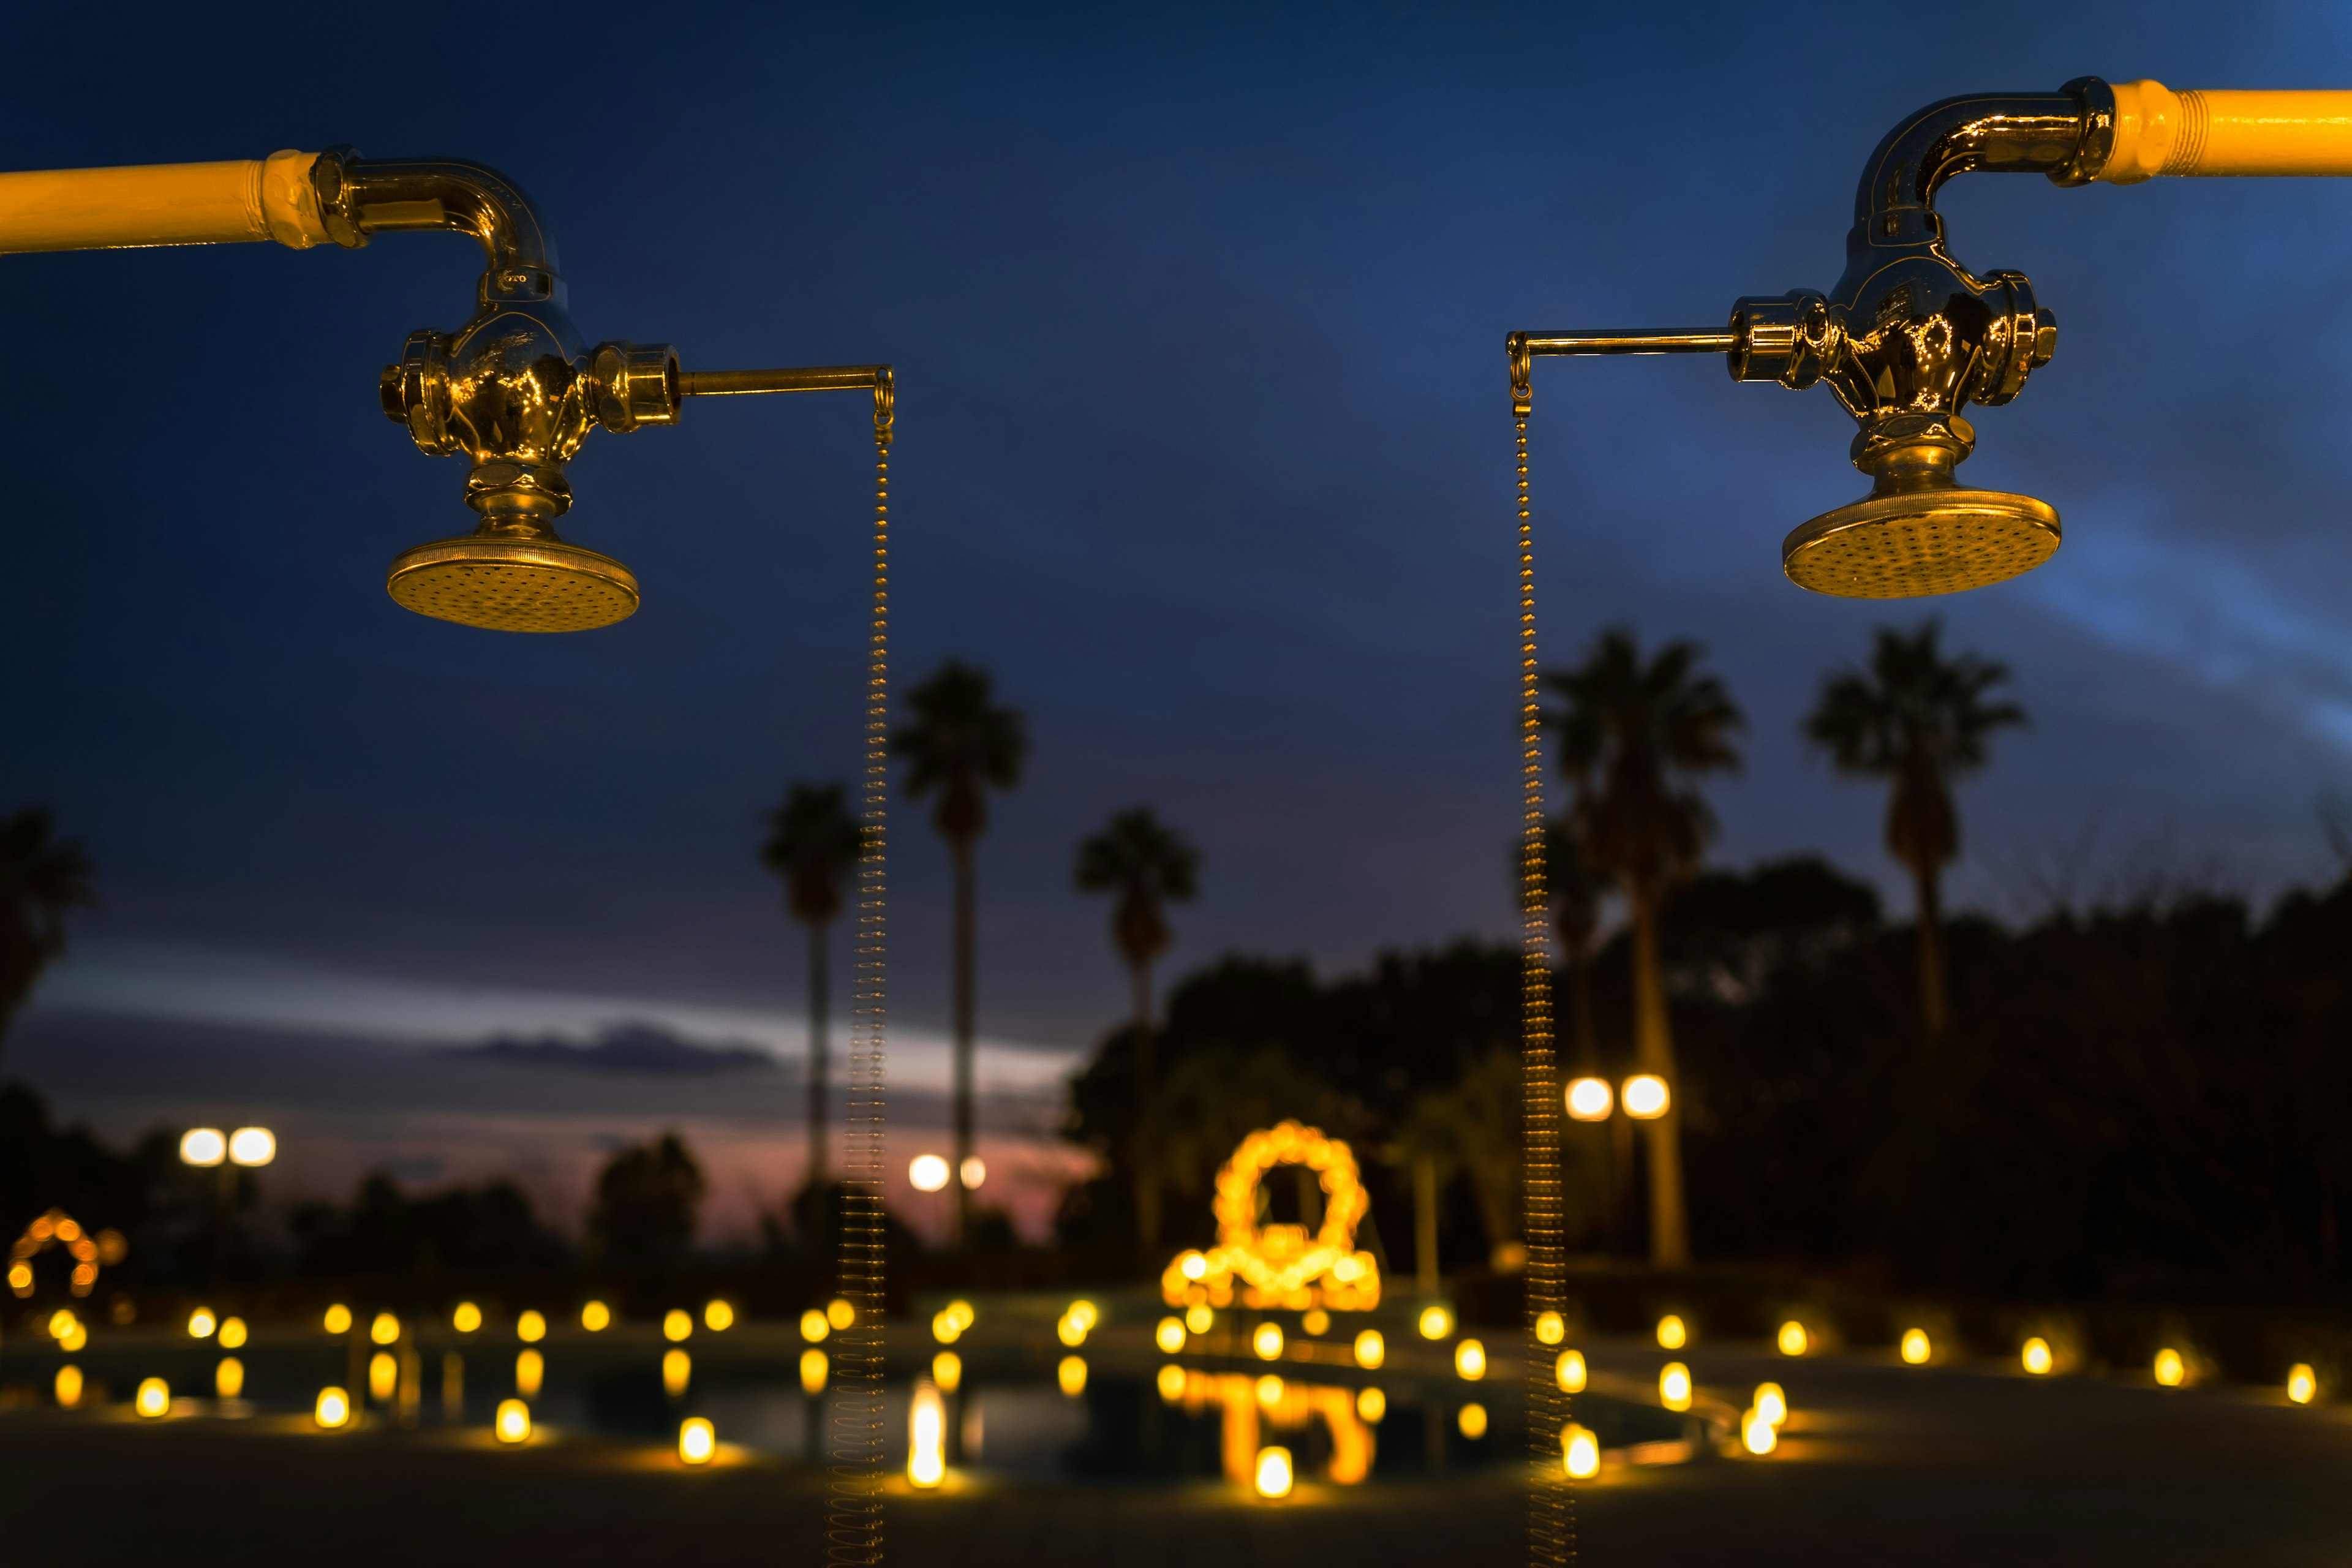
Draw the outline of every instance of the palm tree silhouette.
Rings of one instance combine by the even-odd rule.
[[[762,862],[783,881],[788,912],[808,927],[810,1055],[807,1102],[809,1152],[807,1186],[821,1204],[828,1175],[829,1103],[827,927],[842,910],[844,882],[868,847],[868,833],[847,810],[843,785],[795,783],[791,786],[783,805],[770,815],[770,833],[761,850]]]
[[[1740,761],[1728,738],[1745,721],[1718,679],[1696,672],[1703,650],[1693,641],[1670,642],[1645,664],[1632,632],[1614,627],[1603,633],[1581,667],[1546,674],[1545,685],[1567,705],[1544,716],[1561,737],[1560,759],[1571,786],[1570,816],[1593,870],[1617,883],[1633,915],[1636,1060],[1642,1070],[1664,1078],[1673,1089],[1668,1113],[1649,1123],[1652,1258],[1659,1266],[1680,1267],[1689,1261],[1688,1226],[1678,1141],[1682,1102],[1659,956],[1659,916],[1672,887],[1694,872],[1717,822],[1693,781],[1710,773],[1737,771]]]
[[[937,795],[932,821],[950,849],[954,879],[952,973],[954,1221],[959,1242],[970,1235],[971,1194],[962,1175],[972,1151],[972,1071],[976,908],[973,849],[987,823],[986,790],[1016,787],[1029,746],[1024,720],[1018,710],[994,705],[988,674],[951,658],[928,681],[907,691],[905,700],[914,718],[891,736],[891,752],[909,763],[904,786],[910,799]]]
[[[1544,845],[1547,887],[1553,899],[1553,927],[1569,972],[1574,1077],[1605,1077],[1594,1014],[1591,964],[1605,888],[1594,867],[1573,816],[1546,823]],[[1612,1115],[1607,1121],[1608,1155],[1601,1164],[1603,1189],[1601,1205],[1603,1245],[1612,1250],[1621,1244],[1620,1218],[1624,1194],[1632,1191],[1634,1152],[1633,1122],[1622,1115]]]
[[[1201,855],[1181,835],[1160,821],[1150,806],[1140,806],[1116,814],[1102,829],[1080,843],[1073,876],[1078,890],[1116,894],[1111,927],[1114,943],[1129,966],[1132,987],[1137,1152],[1135,1197],[1139,1241],[1148,1246],[1157,1243],[1160,1226],[1160,1190],[1149,1145],[1153,1140],[1153,1096],[1156,1079],[1150,965],[1172,940],[1163,906],[1196,897]]]
[[[2027,723],[2027,713],[2014,702],[1987,702],[1986,692],[2010,679],[2006,667],[1965,652],[1946,659],[1939,649],[1940,621],[1930,619],[1908,636],[1889,627],[1877,630],[1868,670],[1847,667],[1828,676],[1803,731],[1843,773],[1892,779],[1885,831],[1886,847],[1912,874],[1916,891],[1923,1041],[1932,1047],[1949,1025],[1948,1002],[1940,932],[1940,872],[1959,851],[1959,821],[1951,784],[1988,761],[1987,739],[1998,729]]]
[[[58,839],[49,810],[29,806],[0,821],[0,1046],[47,964],[66,952],[66,916],[70,910],[96,904],[94,868],[79,839]]]

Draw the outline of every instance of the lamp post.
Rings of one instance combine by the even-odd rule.
[[[1615,1086],[1599,1076],[1581,1076],[1569,1081],[1564,1093],[1566,1113],[1573,1121],[1585,1123],[1612,1122],[1612,1175],[1608,1194],[1611,1237],[1615,1241],[1619,1228],[1619,1194],[1632,1192],[1633,1121],[1654,1121],[1667,1113],[1673,1096],[1665,1079],[1654,1074],[1631,1075]]]
[[[214,1195],[214,1236],[210,1266],[211,1281],[217,1287],[224,1276],[229,1221],[234,1210],[237,1170],[241,1167],[257,1168],[274,1161],[278,1142],[271,1130],[250,1125],[225,1134],[220,1129],[205,1127],[188,1130],[180,1141],[179,1152],[183,1163],[196,1168],[218,1167],[219,1174]]]

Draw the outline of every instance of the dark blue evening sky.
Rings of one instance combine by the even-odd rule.
[[[585,337],[676,342],[689,369],[892,360],[898,375],[897,671],[919,679],[951,653],[983,662],[1033,722],[1034,760],[983,845],[983,1019],[994,1037],[1087,1044],[1122,1003],[1099,907],[1068,889],[1072,844],[1115,807],[1153,802],[1206,850],[1205,897],[1181,915],[1177,967],[1233,947],[1355,963],[1381,947],[1508,931],[1514,801],[1510,440],[1501,338],[1512,327],[1719,324],[1735,296],[1833,282],[1862,160],[1898,115],[1949,92],[2152,76],[2179,87],[2352,85],[2347,13],[2322,6],[1897,7],[1743,7],[562,8],[534,25],[479,8],[18,9],[1,26],[0,162],[24,168],[261,156],[281,146],[470,156],[515,177],[551,221]],[[257,246],[0,259],[8,374],[0,380],[0,658],[13,676],[0,803],[49,802],[102,865],[107,908],[81,923],[79,1002],[156,971],[320,974],[772,1011],[798,1005],[800,947],[754,855],[761,815],[791,777],[847,777],[856,763],[869,441],[857,395],[692,404],[678,428],[590,439],[565,534],[635,569],[646,607],[616,629],[555,639],[489,635],[404,614],[381,587],[396,551],[467,529],[458,461],[423,457],[375,407],[374,376],[413,328],[462,323],[478,268],[470,240],[394,235],[356,254]],[[2035,721],[1969,790],[1960,900],[2009,911],[2057,876],[2202,868],[2258,891],[2333,871],[2316,806],[2352,781],[2352,552],[2342,479],[2352,184],[2209,181],[2064,192],[2031,177],[1961,179],[1942,202],[1964,262],[2026,270],[2063,323],[2058,355],[2012,406],[1983,412],[1970,480],[2046,498],[2065,516],[2066,548],[2032,577],[1938,605],[1956,643],[2009,661]],[[1821,675],[1884,622],[1926,612],[1812,598],[1778,574],[1782,532],[1864,490],[1831,396],[1731,384],[1713,359],[1540,365],[1533,441],[1547,658],[1564,662],[1608,622],[1701,639],[1751,718],[1745,776],[1717,789],[1727,862],[1810,848],[1885,879],[1876,792],[1832,778],[1795,733]],[[910,1026],[937,1028],[945,998],[946,862],[919,815],[897,818],[894,992]]]

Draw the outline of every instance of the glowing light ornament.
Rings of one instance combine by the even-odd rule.
[[[1693,1397],[1692,1381],[1687,1367],[1682,1363],[1669,1363],[1662,1369],[1659,1379],[1660,1403],[1667,1410],[1685,1413],[1691,1407]]]
[[[1457,1428],[1465,1438],[1475,1440],[1485,1437],[1489,1423],[1488,1414],[1483,1405],[1472,1403],[1463,1405],[1457,1415]]]
[[[912,1486],[926,1489],[938,1487],[945,1477],[944,1446],[945,1407],[939,1388],[928,1381],[918,1381],[910,1405],[908,1474]]]
[[[673,1309],[666,1313],[663,1321],[663,1337],[673,1342],[681,1342],[692,1335],[694,1325],[692,1315],[684,1310]]]
[[[1547,1310],[1539,1314],[1535,1324],[1535,1333],[1538,1342],[1547,1346],[1559,1344],[1565,1336],[1565,1320],[1559,1311]]]
[[[1444,1307],[1433,1305],[1424,1309],[1419,1315],[1417,1321],[1418,1331],[1424,1339],[1433,1341],[1442,1340],[1452,1332],[1454,1325],[1452,1314]]]
[[[2188,1368],[2184,1357],[2175,1349],[2166,1347],[2158,1350],[2154,1359],[2152,1369],[2154,1379],[2159,1385],[2167,1387],[2179,1387],[2186,1382]]]
[[[1163,1299],[1170,1306],[1314,1310],[1365,1310],[1378,1305],[1381,1289],[1377,1261],[1355,1246],[1355,1231],[1370,1205],[1354,1155],[1347,1143],[1293,1121],[1246,1134],[1217,1175],[1213,1208],[1218,1226],[1218,1246],[1205,1252],[1187,1249],[1171,1259],[1161,1278]],[[1323,1194],[1323,1216],[1313,1237],[1301,1224],[1259,1224],[1259,1188],[1270,1170],[1287,1163],[1313,1173]]]
[[[819,1342],[826,1338],[831,1329],[825,1312],[813,1308],[803,1313],[800,1320],[800,1331],[803,1339],[812,1343]]]
[[[2031,1375],[2041,1376],[2049,1374],[2054,1366],[2053,1352],[2046,1340],[2038,1336],[2026,1339],[2021,1352],[2021,1363],[2024,1371]]]
[[[378,1345],[390,1345],[400,1338],[400,1321],[391,1312],[380,1312],[373,1321],[370,1330],[370,1339]],[[537,1312],[525,1312],[519,1323],[519,1335],[526,1341],[534,1341],[543,1336],[545,1324]]]
[[[1669,1313],[1659,1320],[1655,1331],[1656,1342],[1662,1349],[1677,1350],[1685,1347],[1688,1340],[1688,1328],[1682,1317]]]
[[[454,1310],[452,1315],[452,1325],[455,1331],[460,1333],[471,1333],[479,1330],[483,1321],[483,1315],[478,1306],[471,1301],[461,1301]]]
[[[1181,1403],[1184,1398],[1188,1383],[1187,1375],[1183,1368],[1174,1363],[1166,1363],[1160,1367],[1156,1378],[1157,1390],[1163,1403],[1173,1405]]]
[[[735,1313],[731,1304],[722,1300],[713,1300],[706,1304],[703,1314],[705,1327],[714,1332],[724,1331],[731,1328],[735,1321]]]
[[[1906,1331],[1901,1339],[1899,1352],[1902,1360],[1906,1363],[1914,1365],[1924,1364],[1930,1361],[1934,1350],[1929,1335],[1923,1330],[1916,1327]]]
[[[698,1466],[709,1463],[716,1452],[715,1427],[708,1418],[696,1416],[688,1418],[681,1424],[678,1439],[678,1454],[681,1461],[688,1465]]]
[[[614,1318],[610,1308],[601,1300],[592,1300],[583,1305],[580,1314],[581,1326],[587,1332],[601,1332],[611,1325]]]
[[[1184,1314],[1185,1326],[1189,1333],[1204,1336],[1214,1325],[1214,1310],[1204,1304],[1196,1304],[1187,1308]]]
[[[845,1331],[853,1326],[856,1321],[856,1308],[848,1300],[837,1298],[828,1303],[825,1309],[825,1318],[828,1324],[836,1331]]]
[[[1283,1331],[1279,1325],[1272,1322],[1265,1322],[1257,1326],[1252,1336],[1253,1352],[1261,1359],[1269,1361],[1279,1359],[1285,1344]]]
[[[521,1399],[511,1398],[499,1402],[494,1418],[494,1431],[499,1442],[509,1445],[519,1445],[528,1440],[531,1431],[531,1418],[528,1405]]]
[[[1384,1339],[1378,1330],[1366,1329],[1357,1335],[1354,1343],[1354,1356],[1358,1365],[1368,1370],[1379,1368],[1383,1363],[1385,1354]]]
[[[1579,1350],[1571,1349],[1561,1352],[1556,1363],[1556,1379],[1558,1385],[1562,1392],[1572,1394],[1583,1392],[1586,1386],[1588,1374],[1585,1359]]]
[[[341,1387],[330,1386],[320,1390],[314,1406],[313,1417],[317,1426],[326,1430],[338,1430],[347,1426],[352,1416],[347,1392]]]
[[[1368,1386],[1359,1391],[1356,1399],[1356,1406],[1359,1417],[1370,1425],[1378,1425],[1383,1420],[1387,1406],[1387,1401],[1383,1391],[1376,1386]]]
[[[169,1386],[165,1379],[151,1377],[143,1380],[138,1386],[134,1399],[134,1408],[140,1416],[150,1419],[159,1419],[169,1412],[171,1399]]]
[[[1811,1345],[1811,1334],[1801,1321],[1792,1320],[1780,1324],[1776,1339],[1777,1348],[1783,1356],[1799,1357],[1806,1354]]]
[[[1465,1380],[1475,1381],[1484,1378],[1487,1366],[1487,1359],[1483,1342],[1475,1339],[1464,1339],[1455,1347],[1454,1364],[1457,1375]]]
[[[208,1308],[200,1306],[193,1311],[187,1322],[187,1332],[193,1338],[201,1340],[211,1337],[215,1331],[217,1324],[215,1313]]]
[[[1174,1354],[1183,1351],[1187,1339],[1185,1326],[1181,1320],[1173,1316],[1162,1318],[1155,1327],[1154,1342],[1162,1353]]]
[[[1259,1498],[1270,1500],[1287,1498],[1292,1492],[1295,1481],[1292,1456],[1287,1448],[1276,1446],[1262,1448],[1257,1456],[1254,1474],[1254,1489]]]
[[[1587,1480],[1597,1475],[1601,1468],[1601,1450],[1596,1435],[1580,1425],[1570,1423],[1564,1427],[1561,1434],[1564,1469],[1570,1478]]]
[[[2299,1363],[2293,1366],[2287,1377],[2285,1387],[2286,1395],[2290,1402],[2298,1405],[2309,1405],[2315,1401],[2317,1392],[2316,1377],[2311,1364]]]
[[[322,1331],[331,1335],[341,1335],[351,1331],[353,1321],[352,1313],[347,1306],[339,1303],[329,1306],[322,1317]]]

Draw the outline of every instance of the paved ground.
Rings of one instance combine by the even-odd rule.
[[[1766,1375],[1788,1386],[1796,1411],[1778,1455],[1617,1473],[1580,1493],[1580,1561],[1596,1564],[1780,1563],[2278,1565],[2352,1563],[2352,1409],[2301,1409],[2242,1390],[2164,1391],[2084,1379],[2032,1381],[1994,1369],[1914,1369],[1835,1358],[1799,1363],[1704,1350],[1685,1355],[1704,1387],[1736,1399]],[[163,1423],[21,1410],[0,1414],[0,1507],[10,1563],[458,1564],[533,1565],[819,1563],[823,1496],[815,1479],[790,1468],[755,1464],[690,1473],[649,1448],[576,1441],[508,1452],[433,1432],[320,1437],[266,1421]],[[1517,1499],[1502,1477],[1311,1493],[1280,1507],[1242,1502],[1221,1488],[971,1489],[891,1500],[888,1559],[901,1563],[1067,1565],[1511,1563],[1520,1552]],[[1647,1378],[1664,1356],[1625,1345],[1594,1351],[1595,1369]]]

